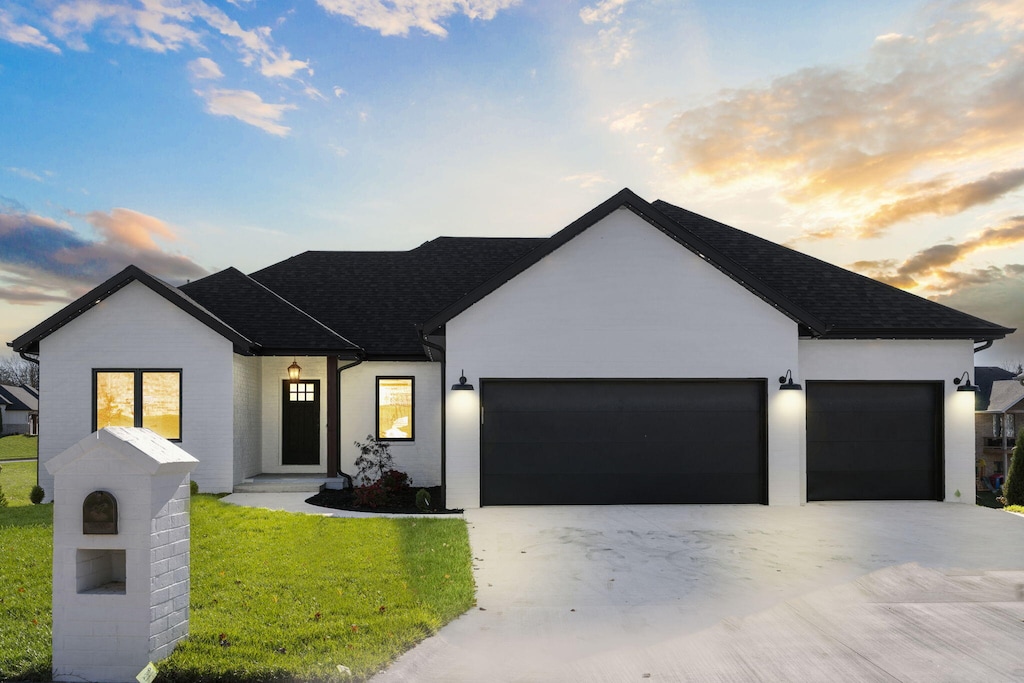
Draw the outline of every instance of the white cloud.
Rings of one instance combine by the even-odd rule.
[[[820,236],[822,228],[846,225],[831,236],[877,236],[897,222],[925,214],[952,216],[1016,190],[1024,147],[1024,91],[1019,86],[1024,73],[1024,24],[1016,24],[1006,3],[996,19],[984,4],[933,5],[918,38],[890,33],[875,40],[868,59],[858,67],[810,67],[777,78],[768,84],[720,92],[710,105],[678,110],[667,128],[676,176],[708,187],[759,188],[773,193],[813,234]]]
[[[5,170],[20,177],[37,182],[43,182],[44,180],[42,176],[28,169],[16,167],[5,167]]]
[[[447,36],[447,31],[439,22],[455,14],[462,14],[471,19],[490,20],[500,11],[519,4],[520,0],[317,0],[318,4],[330,13],[337,14],[350,18],[358,25],[378,31],[384,36],[407,35],[411,29],[417,28],[427,33],[441,37]]]
[[[312,74],[308,61],[293,59],[288,50],[275,44],[268,26],[245,29],[222,10],[201,0],[140,0],[140,6],[135,6],[112,0],[66,0],[54,6],[47,21],[54,35],[76,49],[86,50],[85,36],[102,27],[104,36],[144,49],[160,53],[178,51],[186,47],[202,50],[207,28],[231,40],[245,66],[257,66],[263,75],[272,78],[293,78],[300,70]]]
[[[622,14],[626,4],[631,0],[603,0],[595,5],[582,8],[579,13],[581,20],[586,24],[592,24],[597,23],[608,24],[618,19]]]
[[[47,37],[35,27],[25,24],[18,24],[7,11],[0,9],[0,39],[22,46],[41,48],[57,54],[61,53],[60,49],[51,43]]]
[[[223,74],[216,62],[211,59],[203,57],[192,61],[188,65],[191,72],[194,77],[201,80],[217,80],[222,78]]]
[[[334,96],[339,98],[347,94],[347,91],[343,88],[339,86],[333,86],[333,92]]]
[[[328,98],[321,93],[318,89],[310,85],[306,85],[303,90],[304,94],[306,94],[310,99],[320,101],[327,101]]]
[[[306,71],[308,75],[313,76],[313,70],[309,65],[308,60],[304,61],[292,59],[290,53],[286,50],[281,49],[278,53],[261,57],[260,62],[260,70],[263,75],[269,78],[279,77],[286,78],[290,78],[300,71]]]
[[[265,102],[253,91],[212,88],[204,91],[196,90],[196,94],[205,99],[207,112],[215,115],[232,117],[263,130],[270,134],[282,137],[288,135],[291,129],[280,122],[286,111],[296,109],[294,104],[273,104]]]
[[[561,182],[566,182],[574,184],[584,190],[599,186],[608,184],[612,182],[599,172],[590,172],[588,173],[574,174],[561,178]]]

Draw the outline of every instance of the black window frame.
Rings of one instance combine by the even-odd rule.
[[[385,441],[401,443],[414,442],[416,437],[415,415],[416,411],[415,384],[415,376],[405,375],[386,375],[382,376],[378,375],[375,379],[375,401],[374,405],[375,417],[375,429],[374,433],[378,441]],[[380,385],[381,380],[409,380],[410,384],[410,423],[409,427],[411,435],[410,437],[381,437],[380,420]]]
[[[182,443],[184,434],[183,387],[183,368],[92,368],[92,431],[97,432],[97,403],[98,373],[134,373],[134,400],[133,407],[135,427],[142,427],[143,419],[143,375],[147,373],[176,373],[178,377],[178,403],[179,435],[177,439],[166,439],[174,443]]]

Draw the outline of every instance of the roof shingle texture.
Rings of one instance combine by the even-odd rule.
[[[411,250],[402,252],[348,252],[308,251],[251,274],[251,278],[261,283],[361,347],[372,356],[423,356],[423,348],[416,327],[543,242],[545,238],[498,238],[440,237]]]
[[[355,345],[334,331],[330,330],[260,284],[234,268],[227,269],[180,287],[191,299],[208,310],[216,312],[218,318],[244,336],[258,343],[265,350],[291,351],[302,350],[341,351],[357,349]]]
[[[670,219],[723,253],[757,279],[825,323],[828,337],[840,337],[868,332],[883,336],[888,333],[895,335],[929,331],[936,336],[972,331],[998,331],[1004,329],[1000,326],[895,288],[659,200],[651,204]]]

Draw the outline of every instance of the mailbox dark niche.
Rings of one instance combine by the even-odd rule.
[[[113,495],[105,491],[94,491],[85,498],[83,505],[83,534],[101,534],[116,535],[118,531],[118,522],[117,501]]]

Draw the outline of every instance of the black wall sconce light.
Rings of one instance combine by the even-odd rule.
[[[787,370],[786,375],[780,377],[779,380],[780,385],[779,390],[802,390],[802,385],[793,381],[791,370]]]
[[[475,386],[467,383],[467,379],[464,374],[464,370],[462,370],[462,374],[459,379],[459,383],[452,385],[451,390],[466,390],[473,391]]]
[[[953,381],[955,385],[959,385],[956,391],[967,392],[979,392],[979,387],[971,383],[969,375],[967,371],[964,371],[960,377],[954,379]]]

